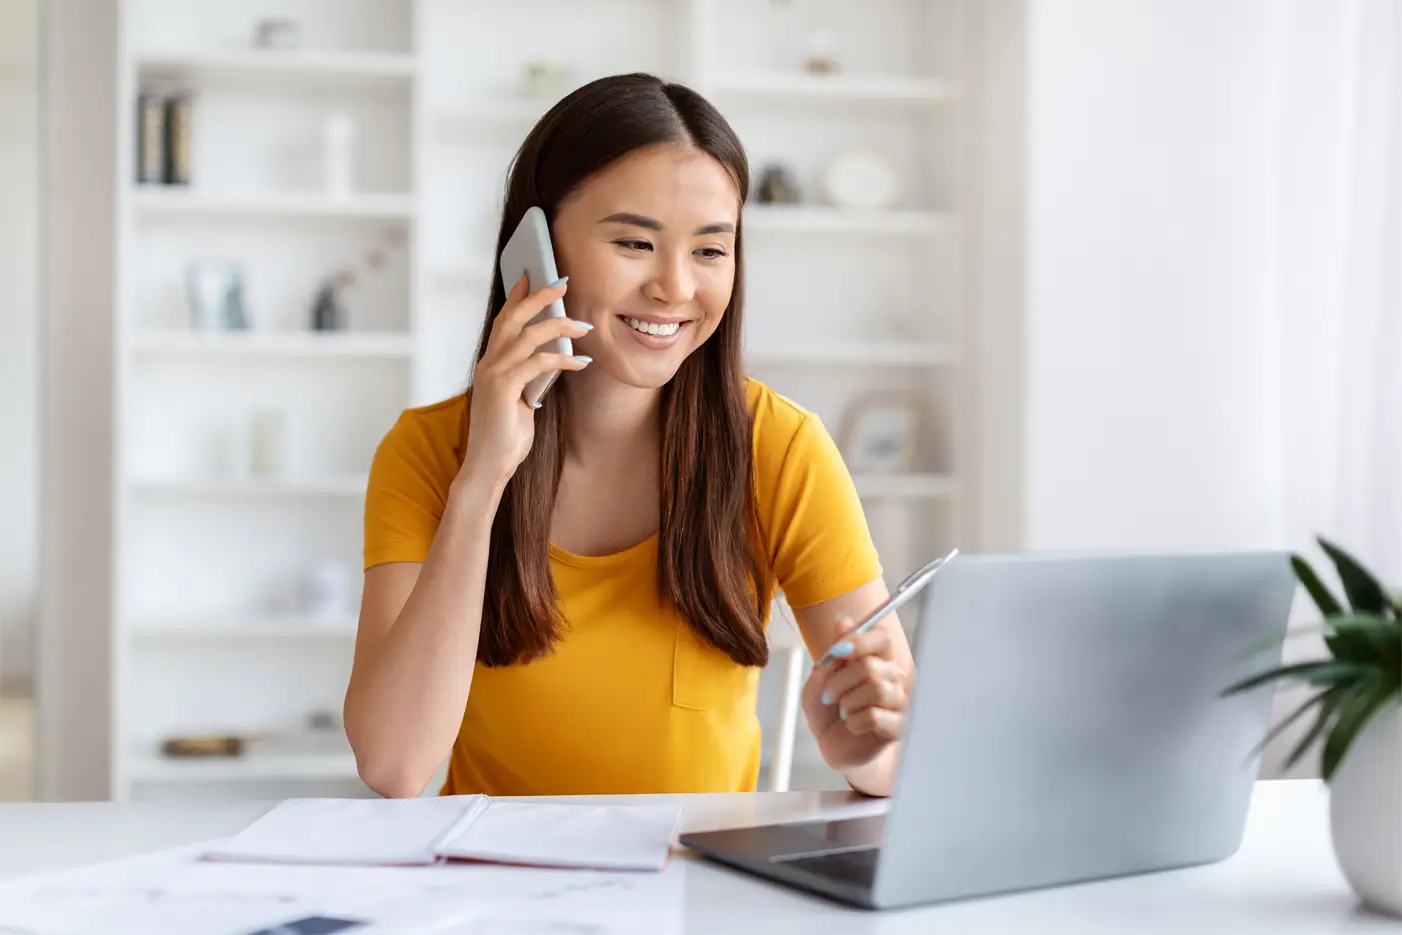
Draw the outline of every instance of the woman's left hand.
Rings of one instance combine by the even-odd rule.
[[[802,708],[825,761],[838,771],[868,764],[899,739],[904,730],[914,672],[906,652],[900,652],[889,628],[897,625],[892,617],[847,640],[844,636],[856,626],[849,617],[838,623],[838,634],[851,647],[851,651],[812,670],[802,693]]]

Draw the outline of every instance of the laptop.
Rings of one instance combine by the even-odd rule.
[[[1257,552],[1225,554],[1070,554],[960,555],[941,570],[924,593],[916,649],[917,674],[894,794],[884,816],[775,825],[682,835],[680,843],[719,863],[860,907],[888,908],[997,894],[1211,863],[1225,859],[1239,848],[1259,760],[1251,754],[1269,728],[1271,687],[1223,699],[1221,689],[1280,661],[1296,584],[1287,553]]]

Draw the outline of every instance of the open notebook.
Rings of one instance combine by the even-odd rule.
[[[484,795],[401,799],[300,798],[283,801],[239,833],[204,851],[206,860],[343,865],[429,865],[445,859],[478,860],[543,867],[613,870],[661,870],[665,865],[681,814],[677,806],[607,806],[495,801]]]

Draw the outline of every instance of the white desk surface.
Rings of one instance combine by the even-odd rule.
[[[1216,865],[907,910],[874,912],[850,908],[713,865],[692,855],[684,856],[686,933],[903,933],[979,935],[986,933],[1130,933],[1272,935],[1378,932],[1402,933],[1402,923],[1361,910],[1334,863],[1329,839],[1327,790],[1317,781],[1270,781],[1257,783],[1243,846],[1235,857]],[[206,805],[141,803],[0,804],[0,879],[84,864],[217,838],[237,831],[268,808],[270,803]],[[682,830],[707,830],[765,822],[875,814],[886,804],[845,793],[795,792],[684,796]],[[662,797],[620,796],[593,800],[636,804]]]

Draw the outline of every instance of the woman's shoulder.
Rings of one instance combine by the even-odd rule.
[[[381,441],[376,454],[376,462],[408,466],[420,473],[445,477],[449,481],[455,476],[464,446],[469,394],[463,393],[434,403],[403,410]]]
[[[773,438],[785,435],[791,437],[813,414],[795,401],[779,393],[755,378],[746,378],[747,401],[754,423],[757,444],[764,437]]]
[[[756,465],[762,474],[781,470],[785,462],[789,460],[795,448],[803,448],[815,433],[821,437],[826,437],[826,430],[817,414],[759,381],[750,377],[746,385],[747,398],[753,422],[753,437]]]

